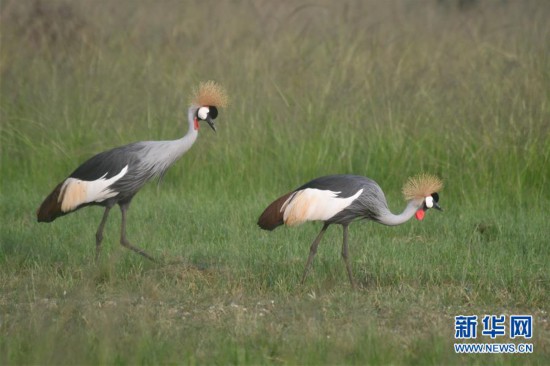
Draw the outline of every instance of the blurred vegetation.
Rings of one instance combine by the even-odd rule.
[[[193,1],[134,2],[86,1],[36,1],[6,1],[2,10],[2,116],[5,140],[24,136],[34,155],[17,144],[3,143],[10,161],[25,165],[39,184],[52,177],[36,172],[45,166],[34,156],[51,156],[60,175],[97,151],[133,140],[174,138],[181,134],[190,89],[200,80],[215,79],[228,87],[234,103],[223,115],[225,128],[219,136],[202,136],[193,167],[179,164],[171,176],[185,175],[185,170],[212,167],[215,172],[228,165],[242,174],[222,174],[228,185],[266,189],[285,187],[326,172],[354,172],[372,175],[397,190],[406,177],[422,169],[445,175],[452,193],[455,185],[467,191],[490,193],[482,186],[509,180],[517,183],[504,187],[500,197],[511,202],[525,199],[519,191],[541,197],[550,173],[540,169],[549,157],[549,78],[547,8],[544,1],[471,3],[464,12],[454,2],[358,1],[304,3],[257,1],[247,3],[217,2],[215,6]],[[187,185],[200,179],[215,185],[218,178],[189,176]]]

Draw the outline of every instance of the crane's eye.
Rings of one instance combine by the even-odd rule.
[[[218,115],[218,111],[216,107],[214,106],[210,106],[209,109],[209,114],[212,119],[216,119],[216,118]]]
[[[432,208],[434,204],[434,200],[432,196],[427,196],[425,199],[425,204],[427,208]]]
[[[433,193],[432,193],[431,197],[432,195],[434,202],[436,202],[436,204],[439,200],[439,196],[437,192]]]
[[[206,120],[207,116],[209,112],[209,108],[207,107],[202,107],[198,109],[197,113],[197,117],[202,120]]]

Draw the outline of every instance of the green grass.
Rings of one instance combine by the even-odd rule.
[[[550,356],[549,296],[550,136],[550,8],[545,1],[508,2],[488,1],[460,11],[455,2],[360,1],[301,3],[264,1],[239,4],[218,1],[214,7],[200,2],[60,1],[42,3],[11,1],[1,3],[0,204],[0,364],[546,364]],[[232,105],[220,112],[217,134],[204,127],[194,147],[170,169],[160,184],[150,183],[135,198],[129,214],[129,239],[163,261],[155,265],[118,245],[120,213],[114,211],[107,224],[101,261],[94,265],[94,236],[102,210],[90,207],[46,225],[36,223],[35,211],[43,198],[82,161],[105,149],[139,140],[174,139],[185,133],[189,91],[201,80],[215,79],[229,90]],[[313,223],[269,233],[256,228],[257,217],[274,198],[319,175],[349,172],[369,176],[381,184],[395,213],[405,206],[399,191],[408,177],[423,171],[439,175],[446,183],[439,200],[446,212],[428,212],[425,220],[391,228],[371,223],[357,223],[350,227],[350,249],[354,274],[362,288],[351,290],[340,255],[341,228],[332,226],[324,237],[305,285],[298,284],[310,245],[321,225]],[[534,320],[533,355],[458,355],[454,353],[454,315],[533,314]]]

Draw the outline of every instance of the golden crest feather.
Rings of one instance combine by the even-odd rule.
[[[228,104],[228,97],[225,89],[214,81],[200,82],[198,89],[193,89],[193,96],[192,103],[199,106],[205,106],[226,107]]]
[[[440,191],[443,187],[442,181],[437,177],[433,175],[424,173],[413,177],[410,177],[403,187],[402,192],[406,200],[409,200],[417,198],[423,198]]]

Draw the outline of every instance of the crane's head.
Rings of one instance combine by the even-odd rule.
[[[212,81],[205,82],[201,82],[198,89],[194,90],[192,104],[196,109],[194,113],[195,128],[197,131],[199,127],[198,122],[201,121],[206,121],[213,130],[216,131],[214,120],[218,115],[218,107],[225,107],[228,103],[228,98],[224,89],[218,84]]]
[[[418,203],[418,209],[416,212],[415,217],[419,220],[423,219],[426,211],[431,208],[434,208],[441,211],[443,210],[439,205],[439,196],[438,192],[443,188],[443,184],[441,180],[435,176],[427,174],[422,174],[411,178],[410,178],[404,186],[402,191],[407,201],[414,200]]]
[[[213,120],[217,117],[218,113],[217,107],[213,106],[202,106],[197,109],[196,115],[195,117],[198,125],[198,121],[206,121],[213,130],[216,131],[216,128]],[[196,127],[195,125],[196,129],[198,129],[197,125]]]

